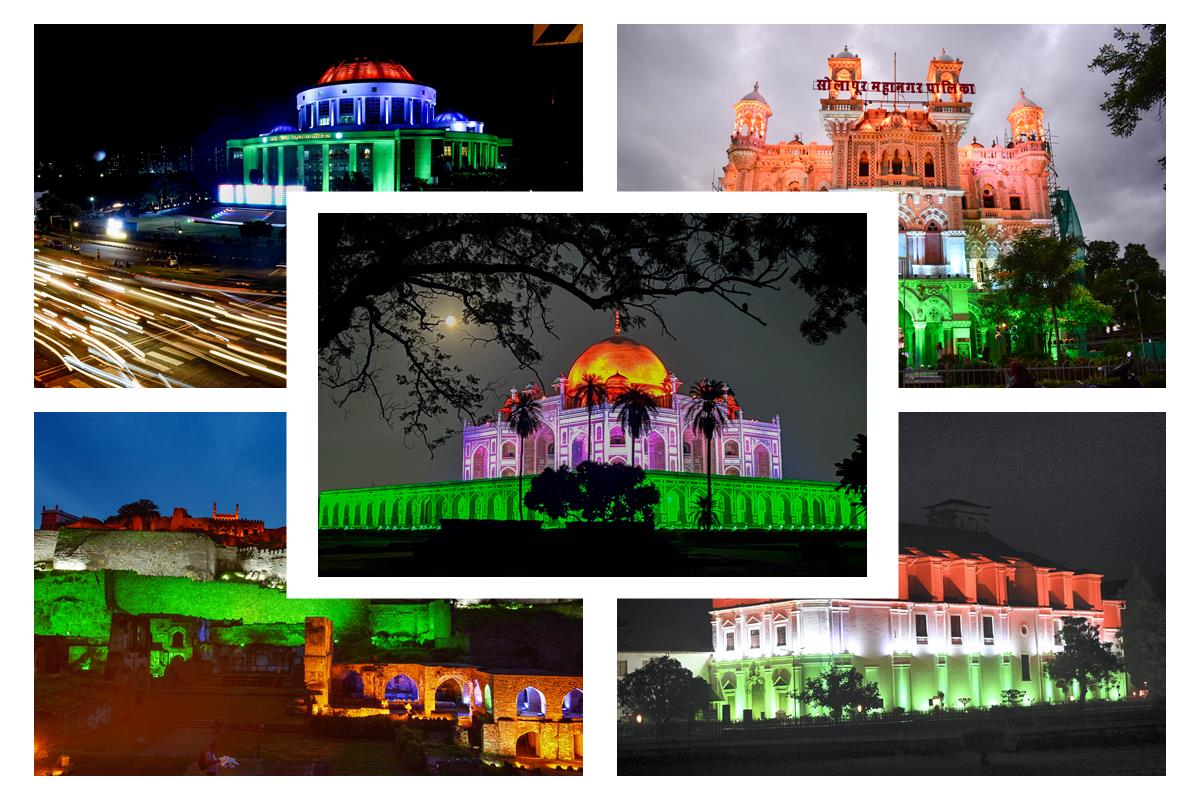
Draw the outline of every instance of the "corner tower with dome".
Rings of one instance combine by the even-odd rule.
[[[484,132],[484,123],[458,110],[437,110],[437,90],[416,80],[404,66],[388,59],[354,58],[330,66],[313,86],[296,94],[294,110],[280,115],[280,123],[258,136],[226,142],[226,172],[242,181],[218,186],[219,202],[240,205],[285,206],[287,194],[305,191],[396,191],[419,185],[435,184],[440,176],[462,170],[504,170],[512,140]]]
[[[548,394],[535,386],[511,389],[510,396],[489,422],[464,427],[462,473],[463,480],[516,476],[518,469],[518,450],[522,451],[524,474],[536,474],[547,468],[574,467],[589,457],[588,437],[591,436],[591,460],[603,463],[630,464],[657,471],[705,473],[705,441],[686,424],[686,414],[691,401],[686,387],[653,350],[622,334],[618,315],[612,335],[588,346],[565,373],[560,373]],[[780,419],[777,415],[767,422],[746,417],[731,391],[726,400],[729,422],[713,441],[713,473],[718,475],[778,479],[783,475]],[[618,422],[612,401],[628,386],[642,388],[657,401],[651,427],[634,442]],[[544,425],[518,449],[517,436],[507,424],[507,410],[522,390],[537,396]],[[577,399],[576,389],[587,374],[604,381],[608,401],[592,408],[590,433],[588,408]]]
[[[1043,110],[1020,89],[1009,115],[1005,141],[963,141],[972,113],[973,84],[962,82],[964,61],[943,51],[930,58],[923,82],[864,80],[863,60],[847,46],[827,58],[824,73],[813,85],[820,94],[819,116],[830,143],[804,142],[799,135],[771,144],[766,133],[772,109],[758,86],[734,104],[734,123],[719,189],[726,191],[893,191],[899,194],[898,217],[899,343],[913,365],[932,366],[943,356],[978,359],[989,342],[975,301],[988,287],[987,276],[1013,236],[1028,228],[1056,229],[1055,208],[1074,208],[1065,189],[1051,189],[1052,163]],[[892,77],[893,64],[888,63],[885,77]]]

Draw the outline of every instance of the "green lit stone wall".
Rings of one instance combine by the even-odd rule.
[[[443,600],[426,603],[373,603],[360,599],[310,599],[288,598],[284,590],[263,587],[252,583],[198,582],[185,578],[144,576],[126,572],[99,571],[95,572],[35,572],[35,634],[78,637],[107,642],[112,613],[182,616],[221,621],[240,621],[246,630],[228,636],[250,640],[258,633],[277,639],[268,629],[272,626],[295,626],[299,636],[307,616],[330,617],[337,633],[349,636],[367,636],[380,633],[414,643],[447,642],[452,638],[450,605]]]
[[[973,281],[966,278],[939,279],[933,278],[899,280],[899,326],[904,342],[904,350],[910,354],[910,364],[914,366],[936,366],[940,344],[944,352],[972,358],[978,357],[980,348],[978,312],[972,291]]]
[[[517,497],[518,479],[513,477],[323,491],[318,502],[321,529],[365,530],[416,530],[437,528],[442,519],[518,520]],[[751,528],[796,529],[865,528],[865,523],[836,483],[713,475],[712,479],[717,528],[728,530]],[[647,471],[648,479],[660,490],[660,502],[655,511],[656,526],[667,529],[689,527],[696,500],[706,495],[706,476],[696,473]],[[527,512],[526,519],[542,519],[547,528],[558,526],[541,515]],[[525,477],[526,492],[530,481]]]

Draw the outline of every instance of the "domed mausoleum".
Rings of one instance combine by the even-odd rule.
[[[342,61],[328,67],[313,86],[296,94],[294,125],[284,116],[277,125],[255,137],[229,140],[226,146],[226,173],[236,181],[218,186],[218,201],[236,205],[285,206],[287,194],[304,191],[395,191],[424,184],[433,185],[445,175],[464,170],[484,171],[504,169],[512,140],[484,132],[484,123],[456,110],[437,113],[437,90],[419,82],[407,68],[396,61],[361,57]]]
[[[519,450],[526,476],[562,465],[573,467],[588,458],[588,408],[578,397],[576,391],[586,375],[593,375],[604,384],[608,400],[591,409],[591,459],[598,462],[635,465],[654,471],[705,473],[704,439],[690,430],[685,418],[691,400],[683,383],[652,349],[622,334],[618,317],[614,334],[587,347],[566,372],[555,381],[549,394],[531,385],[520,391],[514,387],[493,421],[464,428],[462,476],[464,480],[516,476]],[[779,417],[764,421],[746,418],[731,391],[725,398],[730,423],[713,440],[713,474],[778,479],[783,476]],[[658,406],[649,431],[642,433],[635,443],[619,423],[612,402],[628,387],[640,388],[655,398]],[[538,398],[544,425],[520,446],[507,422],[508,408],[523,391]]]

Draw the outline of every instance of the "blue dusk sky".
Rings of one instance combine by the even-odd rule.
[[[268,528],[286,525],[286,483],[285,414],[281,413],[39,413],[35,415],[34,526],[39,525],[42,506],[58,506],[69,513],[104,519],[122,505],[145,497],[155,502],[166,516],[178,505],[194,516],[210,516],[214,501],[221,512],[231,512],[238,502],[243,518],[262,519]]]

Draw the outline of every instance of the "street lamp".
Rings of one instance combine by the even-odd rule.
[[[1134,279],[1130,278],[1125,281],[1133,295],[1135,303],[1135,310],[1138,322],[1139,338],[1139,348],[1141,351],[1139,354],[1139,362],[1144,358],[1144,338],[1140,313],[1140,306],[1138,300],[1138,293],[1139,287],[1137,283]]]
[[[95,197],[93,196],[89,196],[89,201],[91,205],[91,210],[93,214],[95,210]]]

